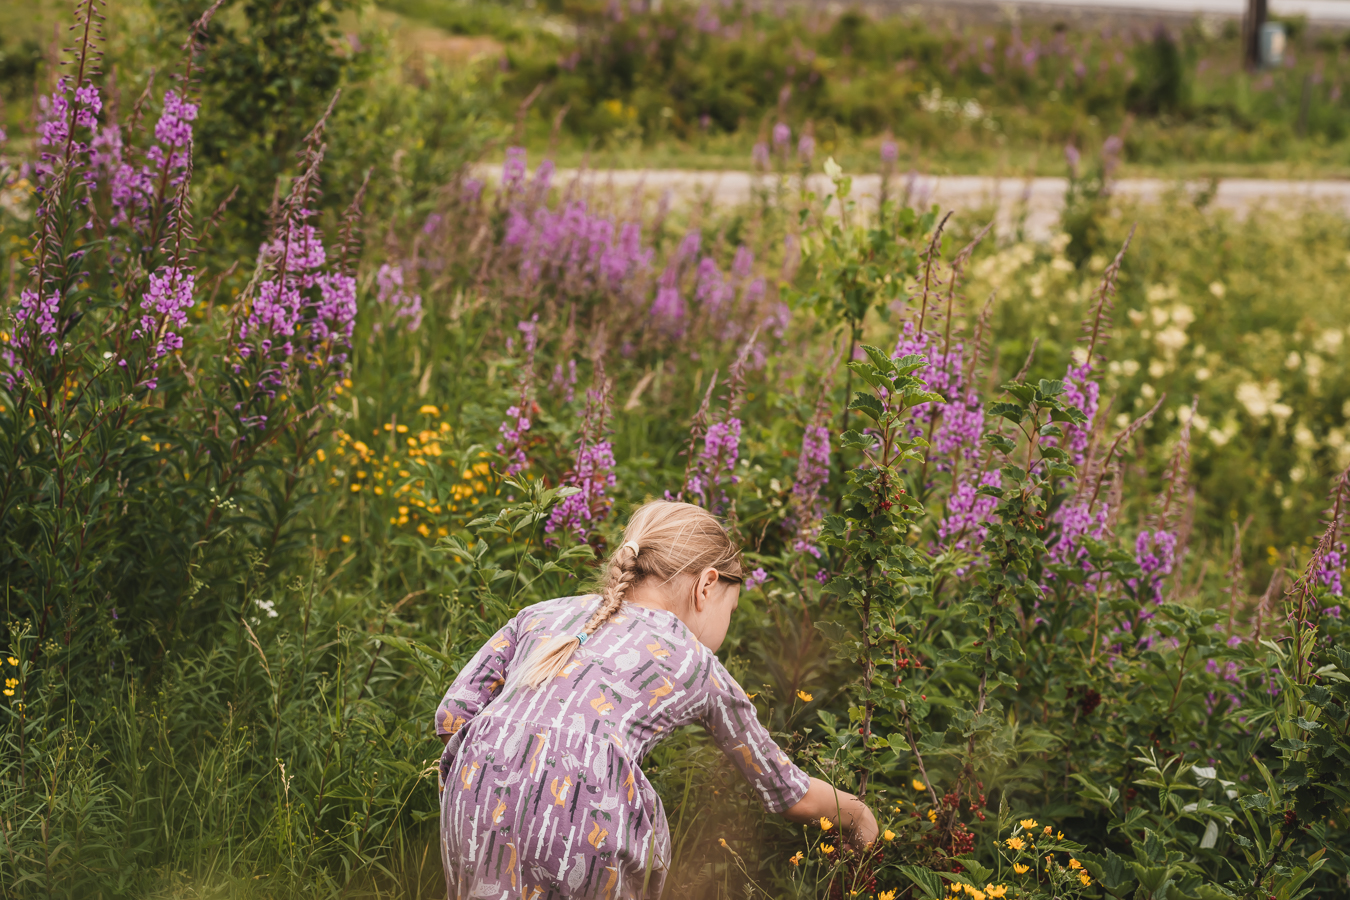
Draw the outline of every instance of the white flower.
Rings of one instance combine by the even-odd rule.
[[[1074,272],[1075,268],[1072,262],[1063,257],[1057,257],[1051,260],[1051,268],[1055,271],[1066,273]]]
[[[1289,470],[1288,476],[1291,481],[1295,483],[1301,482],[1306,476],[1306,472],[1302,466],[1295,466]]]
[[[1172,321],[1177,325],[1183,329],[1195,321],[1196,317],[1191,307],[1184,304],[1179,304],[1171,308],[1171,315]]]
[[[838,178],[842,173],[842,169],[832,156],[826,159],[823,168],[826,176],[833,180]]]
[[[1199,381],[1206,381],[1211,375],[1211,371],[1206,367],[1202,367],[1195,371],[1195,378]]]
[[[1149,363],[1148,373],[1151,378],[1160,379],[1166,374],[1167,368],[1163,361],[1159,359],[1154,359]]]
[[[1181,328],[1174,325],[1170,326],[1158,332],[1155,338],[1156,342],[1170,355],[1175,353],[1186,344],[1188,339],[1185,331]]]
[[[1284,364],[1286,368],[1292,371],[1300,368],[1302,361],[1301,355],[1296,351],[1291,351],[1286,358]]]
[[[1169,320],[1170,316],[1169,311],[1160,307],[1155,307],[1150,311],[1152,320],[1155,326],[1162,326]]]
[[[1263,386],[1254,382],[1244,382],[1239,385],[1234,396],[1253,418],[1263,418],[1272,412],[1272,406],[1280,395],[1280,387],[1278,383],[1272,381],[1267,383]]]
[[[1221,300],[1226,294],[1226,286],[1221,282],[1215,281],[1210,284],[1208,289],[1213,296]]]
[[[1282,423],[1292,415],[1292,407],[1283,403],[1277,402],[1270,405],[1270,413]]]
[[[1152,401],[1156,396],[1156,391],[1152,385],[1147,382],[1140,387],[1140,396],[1147,401]]]
[[[1121,362],[1121,371],[1128,377],[1132,377],[1137,374],[1140,369],[1140,363],[1136,360],[1132,359],[1128,359]],[[1350,418],[1350,412],[1346,415]],[[1350,404],[1349,400],[1346,404]]]
[[[1333,354],[1342,344],[1344,337],[1343,333],[1338,329],[1327,329],[1320,334],[1314,341],[1314,346],[1318,351],[1329,354]]]
[[[1316,438],[1312,431],[1305,425],[1301,423],[1295,427],[1293,435],[1294,441],[1297,446],[1305,448],[1312,448],[1316,446]]]
[[[1146,288],[1146,297],[1149,302],[1154,303],[1159,303],[1173,299],[1177,296],[1178,290],[1175,285],[1152,284]]]

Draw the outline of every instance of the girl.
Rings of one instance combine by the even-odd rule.
[[[807,775],[790,762],[757,719],[754,705],[714,655],[724,639],[743,578],[739,552],[713,515],[691,504],[656,501],[637,509],[609,563],[602,594],[551,600],[522,610],[485,645],[457,677],[437,709],[436,730],[446,744],[440,767],[442,853],[449,897],[542,900],[658,897],[671,850],[662,803],[638,765],[655,744],[684,724],[700,722],[756,790],[765,808],[800,823],[827,816],[838,820],[854,842],[869,844],[878,833],[874,815],[859,799]]]

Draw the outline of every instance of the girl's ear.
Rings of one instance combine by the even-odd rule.
[[[695,581],[694,590],[694,603],[696,612],[702,612],[711,599],[712,589],[718,582],[719,576],[717,570],[713,568],[708,568],[701,573]]]

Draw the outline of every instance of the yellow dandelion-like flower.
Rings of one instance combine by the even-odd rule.
[[[985,893],[988,897],[995,898],[1004,898],[1007,893],[1007,887],[1001,884],[996,886],[992,884],[986,884]]]
[[[429,404],[425,404],[419,408],[419,414],[435,417],[439,417],[439,410],[436,406]]]
[[[1075,859],[1070,859],[1068,863],[1069,868],[1074,870],[1078,870],[1082,868],[1082,864]]]
[[[895,833],[888,829],[883,832],[882,837],[883,841],[889,842],[893,841],[895,837]]]
[[[821,847],[822,852],[827,855],[833,853],[835,849],[833,845],[827,844],[822,844]]]
[[[14,690],[6,688],[2,692],[5,697],[11,697],[15,694]]]
[[[964,886],[956,882],[952,882],[949,887],[951,892],[955,894],[959,894]]]
[[[19,660],[11,656],[6,659],[9,665],[14,666],[19,666]]]
[[[1061,842],[1064,838],[1063,832],[1062,831],[1057,833],[1056,838],[1057,840],[1061,840]]]
[[[834,826],[830,819],[823,817],[820,820],[820,827],[825,831],[829,830]]]
[[[800,865],[800,863],[804,857],[804,853],[800,850],[795,854],[789,858],[789,862],[795,867]]]
[[[1052,826],[1046,825],[1043,830],[1043,835],[1048,836],[1052,833]]]
[[[935,810],[930,809],[927,814],[929,821],[935,824],[937,817]]]
[[[1092,883],[1092,880],[1089,875],[1085,872],[1079,872],[1079,879],[1082,885],[1086,887]]]
[[[1029,831],[1036,828],[1039,824],[1033,819],[1026,819],[1020,820],[1019,825],[1025,830]]]
[[[896,892],[895,890],[882,892],[877,895],[877,900],[895,900]]]
[[[1013,868],[1016,873],[1020,875],[1028,872],[1030,867],[1022,864],[1014,863]]]
[[[1024,849],[1026,846],[1026,842],[1022,839],[1018,837],[1014,837],[1007,839],[1005,843],[1008,848],[1019,851]]]
[[[345,544],[350,543],[351,539],[350,535],[343,534],[341,537],[341,542]]]
[[[928,789],[923,782],[917,779],[913,779],[911,785],[912,789],[918,792],[922,792]]]
[[[804,691],[805,690],[799,690],[797,693],[798,698],[804,702],[811,702],[813,698],[813,695]]]
[[[14,678],[6,678],[5,681],[5,687],[9,688],[13,688],[17,687],[18,683],[18,679]]]
[[[350,492],[357,493],[361,491],[361,485],[355,483],[350,486]]]

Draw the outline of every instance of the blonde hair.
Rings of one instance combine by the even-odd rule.
[[[660,500],[646,503],[633,513],[624,532],[622,544],[610,555],[600,590],[602,602],[579,633],[561,636],[543,645],[524,667],[521,679],[527,685],[537,688],[561,672],[581,644],[601,627],[620,609],[628,588],[649,578],[658,578],[665,583],[685,573],[698,573],[711,568],[719,572],[719,579],[737,583],[744,580],[740,552],[716,517],[703,508],[687,503]]]

